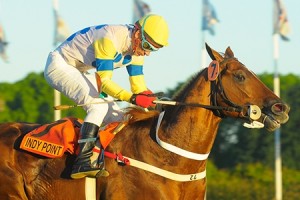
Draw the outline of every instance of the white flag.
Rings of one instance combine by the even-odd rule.
[[[56,43],[60,43],[62,42],[70,36],[70,32],[69,29],[63,19],[59,16],[57,12],[55,12],[55,17],[56,21],[55,32],[54,45],[58,44]]]
[[[133,19],[133,23],[134,23],[145,15],[149,13],[150,13],[150,9],[149,5],[140,0],[134,0],[134,7],[133,9],[134,13],[133,11],[134,16]]]
[[[6,40],[4,30],[1,24],[0,25],[0,56],[3,60],[4,62],[8,62],[8,56],[6,54],[6,48],[8,44],[8,42]]]
[[[281,0],[274,0],[275,5],[274,8],[274,32],[272,33],[278,33],[281,37],[283,40],[287,41],[289,40],[288,37],[287,37],[291,30],[290,27],[287,16],[287,13],[285,8]]]
[[[55,24],[54,41],[54,45],[55,45],[62,42],[70,36],[70,32],[68,27],[64,21],[61,17],[58,12],[58,0],[53,0],[53,7]]]
[[[209,31],[210,34],[213,35],[215,34],[214,27],[214,25],[218,23],[220,21],[217,18],[216,12],[213,6],[209,1],[210,0],[203,0],[202,17],[202,30],[205,31],[205,30]]]

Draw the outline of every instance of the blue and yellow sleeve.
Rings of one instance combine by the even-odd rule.
[[[146,91],[147,89],[144,77],[143,71],[144,57],[142,56],[133,56],[133,59],[131,65],[127,66],[127,71],[129,75],[129,79],[131,88],[131,91],[135,94],[137,94]]]
[[[129,79],[131,88],[131,91],[135,94],[137,94],[147,90],[147,88],[145,82],[143,71],[143,66],[139,65],[130,65],[128,66],[127,67],[127,71],[129,75]]]
[[[94,42],[95,55],[96,61],[96,66],[97,72],[99,75],[101,79],[102,89],[102,91],[115,98],[129,102],[132,95],[132,93],[127,91],[111,80],[112,78],[114,66],[113,67],[113,62],[117,52],[112,42],[112,41],[107,38],[103,38]]]

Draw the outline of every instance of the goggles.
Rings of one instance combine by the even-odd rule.
[[[143,24],[141,28],[142,43],[141,45],[144,50],[149,51],[156,51],[160,49],[154,46],[146,40],[145,36],[144,35],[144,26],[146,22],[147,18],[151,15],[147,16],[143,23]]]

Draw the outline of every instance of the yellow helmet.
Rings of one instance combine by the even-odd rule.
[[[142,31],[143,31],[156,43],[163,46],[169,45],[168,44],[169,30],[166,22],[163,17],[155,14],[148,14],[150,15],[146,15],[139,20],[138,21],[137,23],[140,25]]]

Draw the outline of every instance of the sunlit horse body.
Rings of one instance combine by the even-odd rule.
[[[208,81],[207,68],[196,75],[176,96],[173,100],[182,104],[178,106],[169,105],[164,107],[165,114],[157,131],[159,138],[163,141],[185,151],[196,154],[208,154],[211,150],[218,128],[219,124],[223,117],[239,118],[249,120],[247,109],[249,105],[256,105],[261,108],[262,114],[258,121],[264,124],[265,128],[271,131],[275,130],[288,120],[289,107],[260,81],[257,77],[235,58],[229,46],[223,56],[207,46],[207,50],[211,58],[220,64],[220,73],[215,81]],[[65,154],[61,159],[48,159],[33,155],[18,149],[19,137],[30,130],[38,126],[24,123],[5,123],[0,126],[0,199],[27,199],[34,200],[39,199],[43,200],[56,199],[84,199],[85,179],[73,180],[69,178],[71,168],[74,156]],[[175,181],[132,166],[120,166],[112,159],[106,157],[106,167],[111,176],[97,178],[97,199],[117,200],[122,199],[135,200],[148,199],[189,200],[204,199],[206,184],[205,178],[193,181]],[[177,174],[194,174],[205,171],[207,160],[197,160],[186,157],[162,148],[157,142],[155,136],[159,112],[153,111],[141,113],[137,110],[131,111],[132,122],[119,133],[108,147],[107,151],[116,153],[120,152],[125,156]]]

